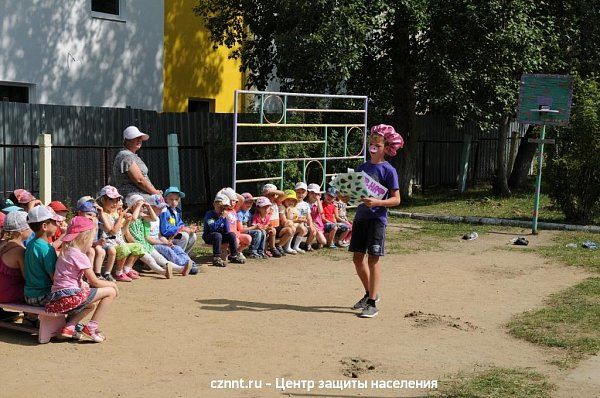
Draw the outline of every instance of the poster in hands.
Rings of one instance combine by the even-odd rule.
[[[340,194],[349,198],[348,205],[356,206],[362,203],[361,199],[365,197],[373,197],[381,200],[387,192],[387,188],[376,181],[364,172],[356,172],[352,170],[349,170],[345,173],[340,173],[331,181],[330,185],[336,189]]]

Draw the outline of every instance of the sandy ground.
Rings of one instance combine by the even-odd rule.
[[[501,249],[513,235],[491,233],[471,242],[459,241],[449,242],[446,250],[383,257],[384,273],[379,317],[360,320],[349,307],[363,294],[348,253],[346,260],[337,260],[321,255],[299,255],[277,260],[252,261],[242,266],[231,265],[224,269],[203,266],[200,275],[165,280],[149,275],[133,283],[121,285],[121,294],[101,328],[109,340],[101,344],[57,340],[45,345],[38,345],[34,337],[16,331],[0,330],[1,385],[3,397],[47,397],[70,396],[83,393],[91,397],[253,397],[286,396],[306,397],[393,396],[423,396],[427,391],[388,389],[307,390],[297,389],[281,391],[276,388],[276,379],[301,380],[348,380],[352,372],[361,380],[431,380],[459,371],[469,371],[483,366],[530,367],[542,372],[561,387],[556,396],[594,397],[594,385],[573,381],[572,371],[562,371],[548,363],[556,354],[550,350],[510,337],[503,326],[513,315],[543,305],[544,297],[573,285],[590,275],[583,270],[549,263],[533,253]],[[262,380],[262,389],[211,389],[211,380]],[[552,233],[544,233],[538,237],[530,237],[531,246],[549,243]]]

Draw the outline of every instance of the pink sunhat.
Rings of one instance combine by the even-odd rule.
[[[68,227],[66,234],[62,239],[63,242],[69,242],[73,240],[82,232],[86,231],[91,230],[95,227],[94,223],[91,219],[81,216],[75,216],[71,221]]]
[[[401,135],[396,132],[392,126],[383,124],[379,124],[371,128],[371,134],[379,135],[383,137],[386,144],[385,153],[390,156],[395,156],[398,149],[403,148],[404,145],[404,141]]]

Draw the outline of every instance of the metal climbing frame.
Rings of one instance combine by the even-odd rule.
[[[234,107],[233,178],[232,185],[235,190],[238,183],[269,181],[279,181],[279,187],[283,190],[284,176],[284,162],[303,162],[303,180],[306,181],[306,172],[309,165],[314,162],[321,166],[323,177],[321,187],[325,186],[327,178],[338,173],[328,173],[327,161],[338,160],[361,159],[366,162],[366,150],[368,97],[363,96],[276,92],[245,90],[236,90],[234,94]],[[292,144],[323,144],[323,157],[289,158],[238,160],[238,148],[245,146],[258,145],[289,145]],[[280,128],[290,129],[310,127],[323,129],[323,140],[278,141],[238,141],[238,134],[241,129],[251,127]],[[334,123],[309,123],[303,124],[287,123],[288,115],[299,113],[352,113],[363,114],[363,123],[358,124]],[[288,97],[296,97],[332,99],[356,99],[364,101],[362,109],[299,108],[288,108]],[[280,176],[237,180],[237,170],[239,165],[258,163],[270,163],[273,162],[280,162]],[[238,123],[239,99],[241,95],[253,95],[259,98],[259,123]],[[328,157],[328,132],[329,128],[344,128],[344,156]],[[265,116],[265,102],[271,98],[278,98],[281,103],[282,112],[279,120],[271,121]],[[354,155],[348,151],[348,137],[356,128],[362,133],[362,149]]]

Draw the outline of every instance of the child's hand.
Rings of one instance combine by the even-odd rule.
[[[362,198],[361,200],[366,206],[370,208],[380,206],[382,201],[379,199],[378,199],[371,197],[364,197],[366,198]]]
[[[126,222],[130,222],[132,220],[133,216],[131,213],[124,213],[123,217]]]
[[[98,213],[99,214],[100,214],[105,210],[102,207],[95,203],[94,202],[94,207],[95,207]]]
[[[198,229],[198,227],[196,225],[192,224],[189,229],[189,232],[194,233],[196,233]]]

